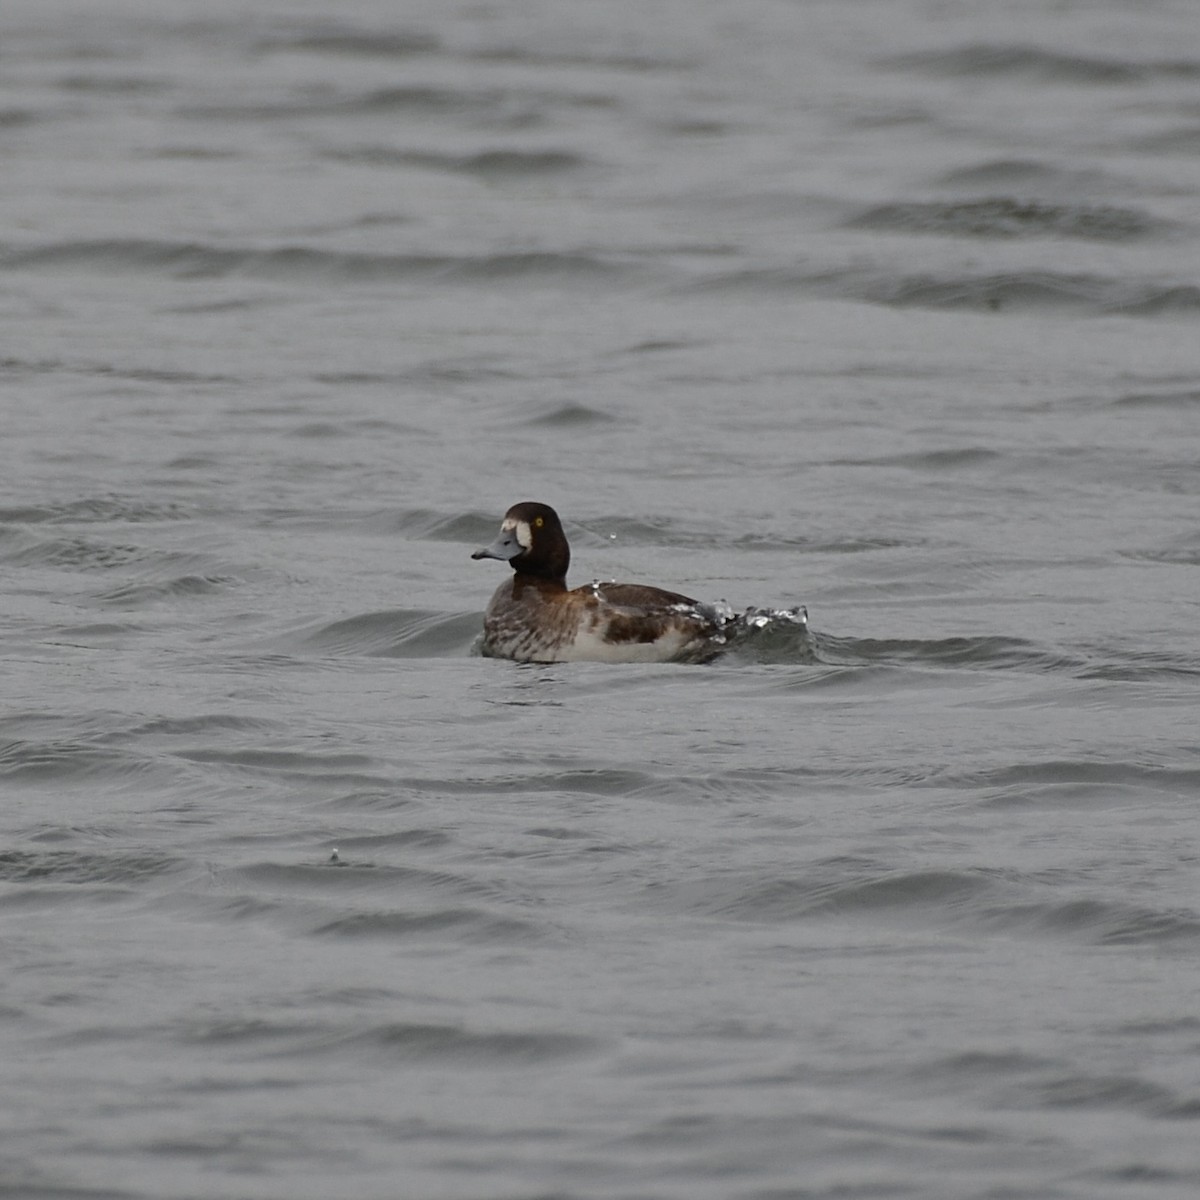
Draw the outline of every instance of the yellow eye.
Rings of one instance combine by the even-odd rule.
[[[542,527],[544,523],[544,519],[539,516],[535,518],[535,527]]]

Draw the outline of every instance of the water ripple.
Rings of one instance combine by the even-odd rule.
[[[402,912],[394,911],[356,912],[318,921],[311,930],[314,935],[358,938],[375,937],[388,939],[432,937],[437,942],[453,941],[458,944],[478,944],[491,946],[528,944],[545,939],[545,929],[536,923],[500,916],[483,909],[458,907],[425,912]]]
[[[494,149],[459,155],[393,148],[385,145],[364,145],[355,147],[338,146],[324,151],[322,156],[334,161],[373,166],[407,168],[411,167],[476,176],[493,181],[509,178],[517,179],[569,172],[588,164],[582,155],[554,149]]]
[[[69,781],[114,782],[128,782],[140,777],[152,777],[170,768],[152,759],[121,750],[94,745],[85,739],[65,737],[56,741],[31,741],[20,739],[0,741],[0,777],[14,781],[60,784]]]
[[[297,630],[282,639],[282,645],[311,653],[419,658],[466,654],[482,629],[482,614],[399,609],[363,614],[311,628]]]
[[[925,234],[983,238],[1031,238],[1062,237],[1106,241],[1126,241],[1168,231],[1171,226],[1137,210],[1079,205],[1054,205],[1036,201],[998,197],[964,201],[938,202],[898,202],[876,206],[858,214],[846,221],[847,227]]]
[[[1067,53],[1033,45],[982,42],[957,48],[922,51],[885,60],[885,66],[927,74],[978,78],[992,76],[1013,77],[1051,84],[1109,85],[1142,83],[1156,76],[1184,79],[1200,78],[1200,61],[1182,59],[1138,60]]]
[[[656,885],[645,892],[644,900],[727,921],[773,924],[833,918],[891,925],[898,923],[990,935],[1061,938],[1081,945],[1191,945],[1200,941],[1200,912],[1184,908],[1159,908],[1085,895],[1064,898],[1061,892],[1083,890],[1083,880],[1068,886],[1058,879],[1050,889],[1030,875],[984,867],[935,870],[892,869],[871,860],[844,856],[798,867],[794,876],[752,880],[729,874],[683,884]],[[1030,892],[1046,892],[1042,899],[1028,899]]]
[[[683,292],[826,295],[886,306],[989,312],[1014,312],[1059,311],[1095,315],[1117,314],[1145,317],[1191,313],[1200,307],[1200,286],[1187,281],[1115,278],[1078,272],[1072,273],[1036,268],[980,274],[908,274],[873,268],[849,267],[813,271],[795,267],[770,266],[739,269],[680,286]]]
[[[616,257],[592,253],[544,250],[476,255],[362,253],[326,250],[300,245],[238,249],[192,242],[159,241],[143,239],[104,239],[60,242],[25,248],[0,248],[0,270],[78,270],[143,274],[160,273],[177,279],[215,279],[234,276],[303,283],[359,283],[371,281],[465,283],[526,281],[594,283],[630,277],[633,268]]]
[[[400,30],[384,27],[368,31],[333,21],[312,24],[312,28],[301,32],[272,34],[261,39],[256,46],[257,53],[265,55],[277,53],[305,53],[320,55],[392,59],[403,59],[437,53],[441,48],[441,40],[433,34],[416,30]]]
[[[0,507],[0,522],[17,524],[138,523],[186,520],[194,516],[192,510],[182,504],[159,500],[149,501],[137,498],[116,496],[97,496],[69,500],[11,507]]]
[[[30,852],[13,850],[0,852],[0,882],[20,884],[35,882],[47,884],[65,883],[78,884],[141,885],[149,880],[184,871],[189,866],[184,860],[171,856],[141,852],[104,854],[66,850]]]
[[[549,1062],[572,1061],[597,1055],[609,1048],[606,1040],[584,1035],[546,1031],[473,1031],[460,1025],[390,1022],[349,1031],[339,1028],[302,1037],[292,1047],[275,1052],[290,1057],[309,1058],[320,1055],[333,1055],[340,1059],[348,1055],[442,1066],[491,1070],[498,1066],[531,1066]]]
[[[828,288],[845,297],[891,306],[973,310],[991,312],[1055,309],[1099,315],[1117,313],[1133,316],[1152,316],[1175,313],[1186,314],[1200,308],[1200,286],[1185,282],[1112,278],[1080,273],[1067,273],[1034,268],[974,276],[900,275],[852,271],[836,271],[808,277],[805,284]]]

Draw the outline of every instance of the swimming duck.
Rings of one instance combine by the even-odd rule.
[[[595,582],[569,591],[565,582],[571,554],[558,514],[549,506],[536,502],[521,502],[507,510],[495,542],[472,553],[472,559],[490,558],[508,562],[515,574],[495,591],[485,613],[482,652],[487,656],[542,663],[572,661],[657,662],[710,658],[719,648],[722,617],[690,597],[646,585]]]

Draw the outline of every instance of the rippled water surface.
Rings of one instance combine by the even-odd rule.
[[[1194,4],[888,3],[267,3],[8,0],[0,14],[0,414],[0,672],[1,1193],[20,1198],[751,1200],[864,1197],[1188,1200],[1200,1192],[1200,200],[1200,28]],[[743,608],[808,606],[810,629],[772,620],[706,666],[519,666],[477,656],[482,610],[506,568],[468,558],[518,499],[550,502],[565,516],[577,583],[616,576]]]

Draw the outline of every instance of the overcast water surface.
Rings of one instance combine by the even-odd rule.
[[[910,1196],[916,1200],[1192,1200],[1200,1191],[1200,28],[1192,2],[740,2],[4,0],[0,29],[0,1196],[88,1200],[785,1200]],[[573,578],[645,581],[738,608],[808,606],[810,630],[772,621],[710,665],[517,665],[477,655],[482,609],[507,568],[469,560],[513,502],[554,504],[573,543]]]

